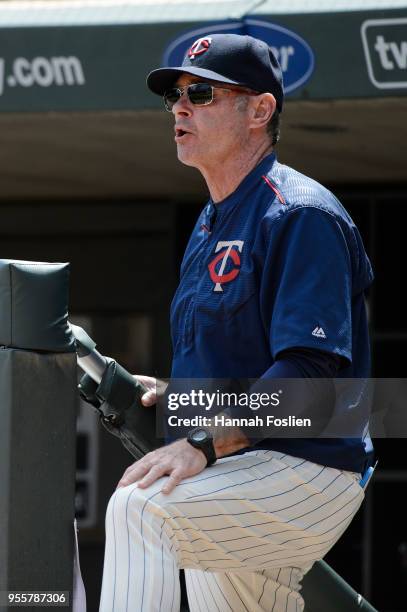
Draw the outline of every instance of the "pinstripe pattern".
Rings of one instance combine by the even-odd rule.
[[[326,467],[274,451],[258,450],[241,455],[224,458],[194,477],[183,480],[169,495],[161,494],[164,477],[143,491],[134,484],[116,491],[109,502],[106,519],[106,551],[100,612],[178,612],[180,604],[179,568],[184,568],[191,612],[301,612],[305,605],[299,592],[301,579],[317,559],[322,558],[346,529],[363,500],[364,494],[358,483],[358,475]]]

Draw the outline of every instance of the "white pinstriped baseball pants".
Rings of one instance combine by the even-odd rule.
[[[162,494],[163,477],[146,489],[139,489],[134,484],[117,490],[109,502],[106,518],[106,546],[100,612],[178,612],[180,607],[179,569],[184,567],[190,612],[301,612],[304,608],[304,601],[299,592],[301,579],[317,560],[323,557],[346,529],[363,501],[364,493],[358,482],[360,474],[330,468],[275,451],[258,450],[222,459],[196,476],[184,480],[169,494]]]

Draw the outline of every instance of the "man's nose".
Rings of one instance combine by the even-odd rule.
[[[191,103],[186,92],[187,91],[183,91],[181,96],[173,106],[172,111],[174,113],[175,117],[179,115],[185,116],[189,116],[192,114]]]

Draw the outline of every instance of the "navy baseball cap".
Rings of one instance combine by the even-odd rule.
[[[152,92],[161,95],[171,88],[178,77],[184,73],[229,84],[238,85],[263,93],[268,92],[273,94],[276,100],[278,110],[282,112],[284,94],[283,89],[283,81],[281,68],[271,48],[263,41],[248,35],[226,34],[210,34],[196,40],[185,55],[182,66],[176,67],[159,68],[150,72],[147,78],[147,85]]]

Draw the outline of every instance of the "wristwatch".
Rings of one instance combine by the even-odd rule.
[[[195,448],[202,450],[205,455],[207,459],[207,467],[215,463],[217,459],[213,442],[213,437],[210,431],[204,428],[200,427],[196,427],[188,432],[187,437],[187,441]]]

